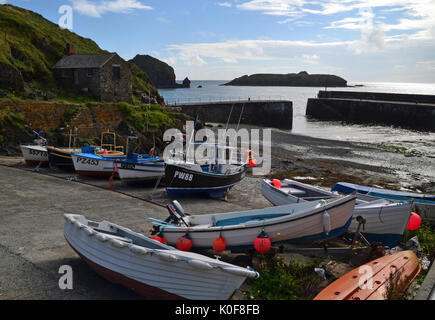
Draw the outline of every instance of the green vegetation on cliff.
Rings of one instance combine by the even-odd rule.
[[[67,44],[73,44],[76,53],[81,54],[105,53],[93,40],[84,38],[66,29],[62,29],[56,24],[49,21],[37,13],[14,6],[6,4],[0,6],[0,88],[21,93],[26,87],[26,92],[38,90],[55,92],[52,96],[63,97],[70,97],[75,100],[70,94],[59,88],[53,77],[52,68],[65,54],[65,48]],[[154,96],[158,94],[147,75],[136,66],[131,64],[133,76],[133,91],[137,96],[144,91]]]
[[[313,74],[311,75],[304,71],[297,74],[255,74],[250,76],[246,75],[235,79],[224,85],[231,86],[290,86],[313,87],[347,87],[347,81],[340,77],[334,75],[318,74]]]

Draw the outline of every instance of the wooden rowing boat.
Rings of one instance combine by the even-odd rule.
[[[411,251],[403,251],[379,258],[351,271],[335,281],[317,295],[314,300],[386,300],[394,287],[395,292],[402,293],[406,290],[420,272],[421,268],[416,255]]]
[[[244,268],[198,254],[189,252],[183,252],[120,226],[106,221],[100,222],[91,221],[80,215],[65,214],[64,238],[81,258],[95,271],[107,280],[124,286],[148,298],[155,299],[187,299],[210,300],[224,300],[229,299],[248,277],[255,278],[259,276],[257,272],[249,268]]]

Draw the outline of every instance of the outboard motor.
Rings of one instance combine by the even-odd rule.
[[[187,223],[184,221],[183,217],[185,217],[185,215],[184,210],[179,202],[175,200],[170,204],[167,205],[167,208],[170,214],[170,218],[169,219],[174,221],[177,223],[180,221],[182,221],[186,227],[188,227]]]

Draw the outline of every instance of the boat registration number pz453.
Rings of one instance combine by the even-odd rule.
[[[48,155],[46,151],[37,150],[29,149],[29,153],[30,155],[39,156],[46,157]]]
[[[179,171],[176,171],[174,177],[175,178],[186,181],[190,181],[191,182],[193,180],[194,176],[193,174],[184,173]]]
[[[79,157],[77,157],[77,163],[86,164],[93,166],[98,166],[99,164],[99,160],[83,158]]]

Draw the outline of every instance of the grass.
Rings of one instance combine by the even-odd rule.
[[[430,222],[423,222],[419,229],[415,231],[408,231],[407,239],[411,239],[412,237],[417,236],[421,248],[421,252],[428,257],[431,262],[435,257],[435,227],[431,226]]]
[[[257,271],[262,275],[257,280],[249,280],[251,288],[247,293],[248,298],[252,300],[312,300],[319,291],[319,286],[323,280],[314,272],[314,268],[318,265],[315,263],[305,264],[301,264],[295,261],[288,264],[284,263],[281,258],[271,253],[260,256],[260,262]]]
[[[23,123],[25,118],[24,114],[20,113],[14,113],[9,110],[5,109],[1,109],[3,110],[0,110],[0,126],[4,126],[7,122],[11,124],[21,130],[24,130],[24,126]]]
[[[161,128],[166,125],[167,126],[171,126],[174,124],[174,120],[173,115],[167,112],[164,108],[157,104],[149,106],[145,104],[138,105],[134,106],[127,103],[117,103],[121,110],[127,118],[134,126],[137,130],[141,132],[148,131],[154,128]]]

